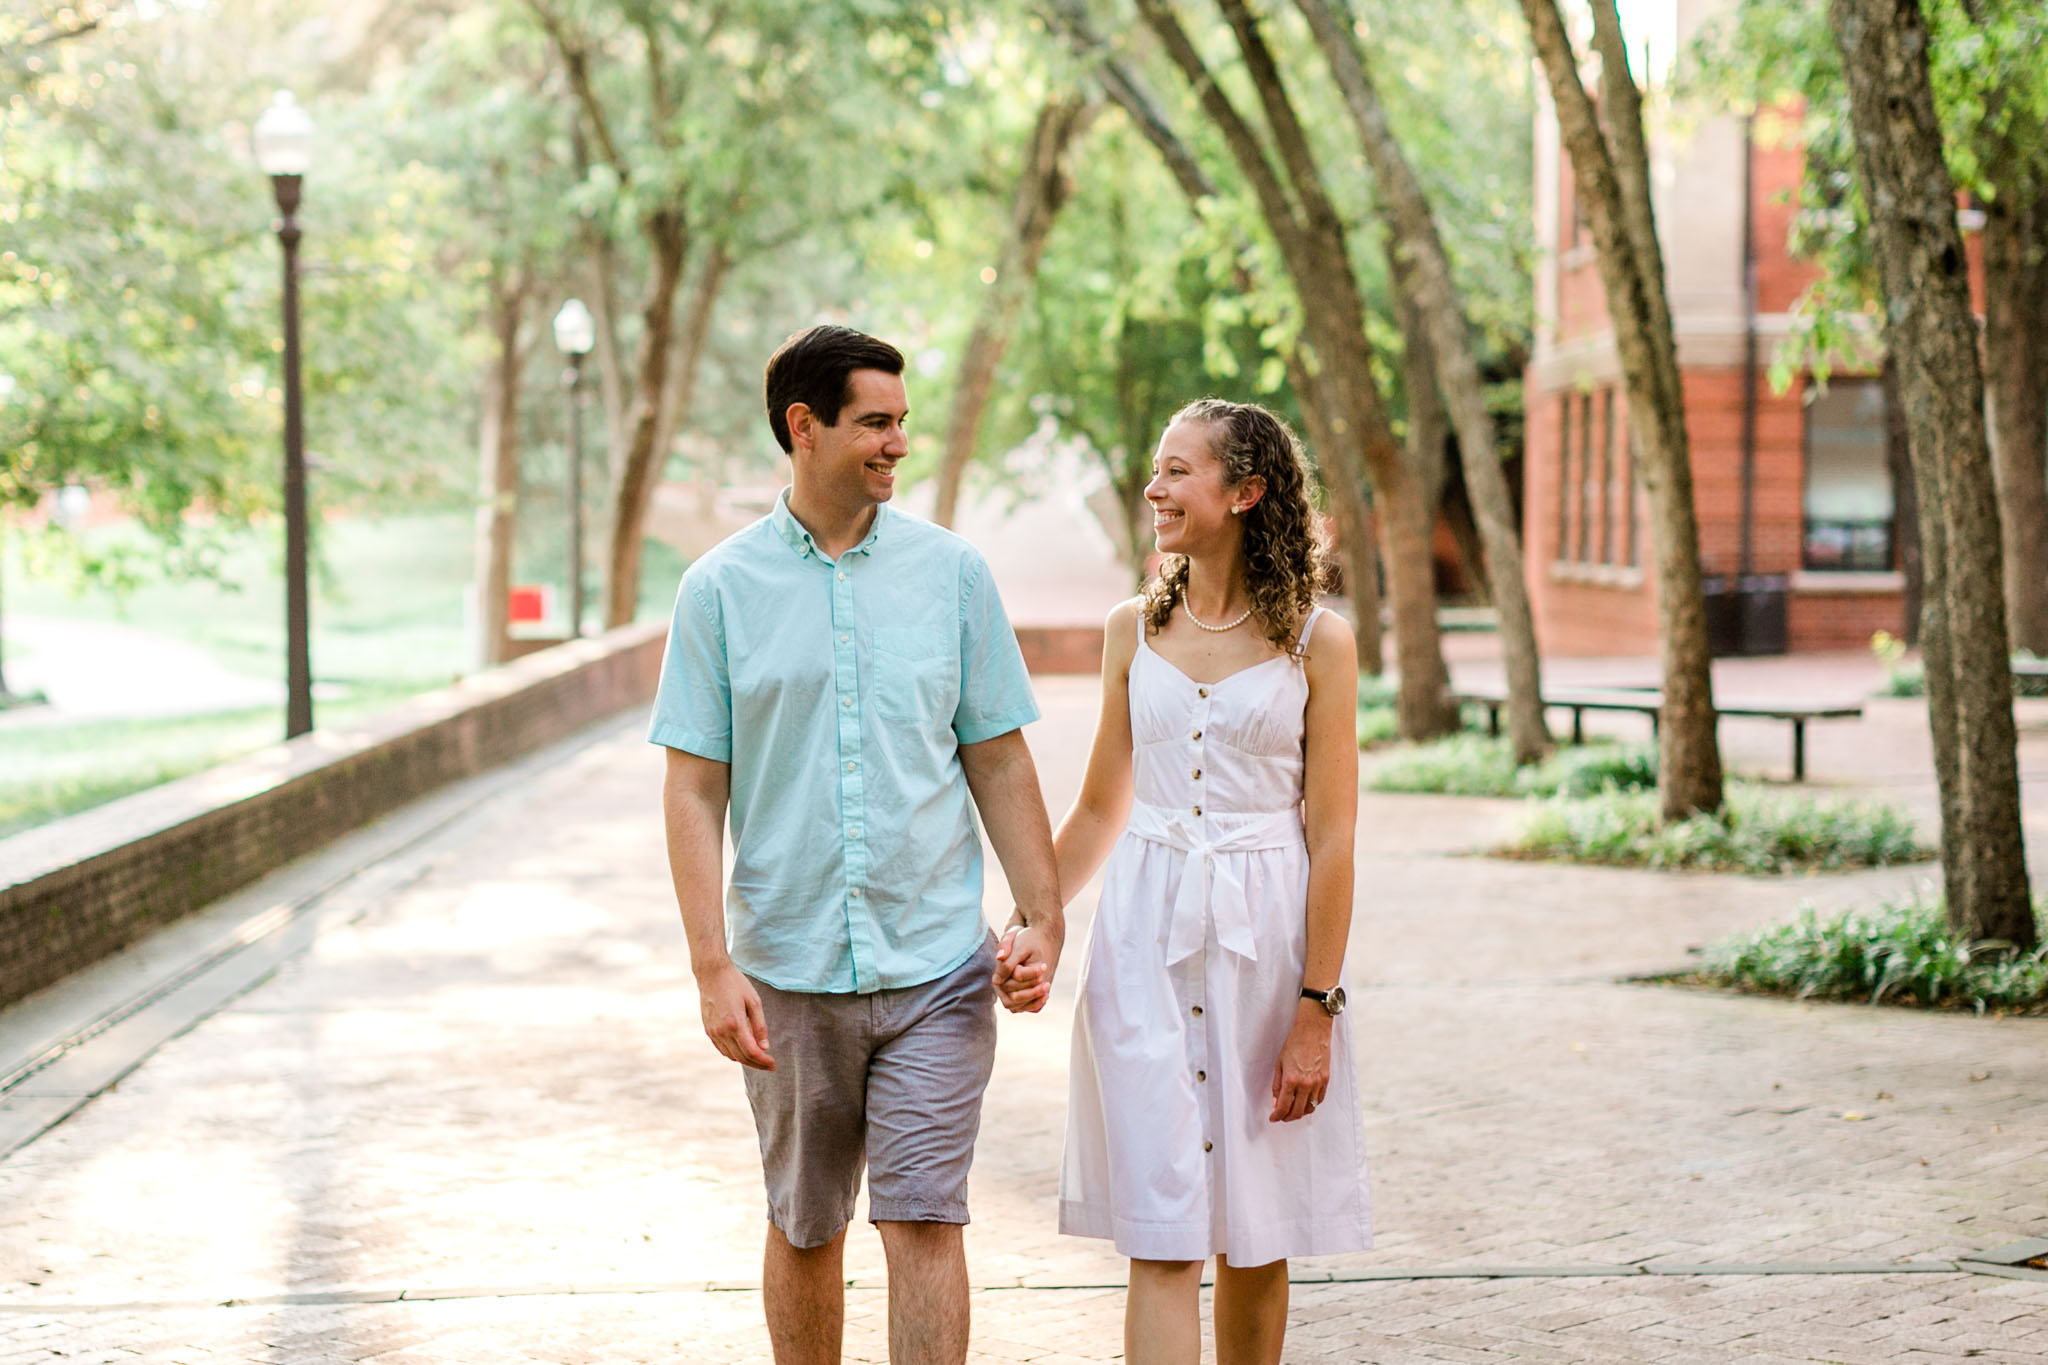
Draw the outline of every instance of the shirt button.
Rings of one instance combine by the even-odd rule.
[[[839,641],[842,643],[848,642],[850,638],[849,634],[842,633],[839,637]]]
[[[1203,1010],[1201,1006],[1197,1005],[1191,1008],[1192,1015],[1198,1017],[1203,1014]]]
[[[1209,695],[1209,691],[1207,687],[1198,688],[1198,696],[1202,698],[1207,698]]]
[[[855,838],[859,837],[859,831],[858,827],[849,827],[846,835],[850,838]]]
[[[858,899],[862,893],[859,887],[849,889],[849,897],[853,899]]]
[[[1192,732],[1192,739],[1197,741],[1201,740],[1203,732],[1199,729]]]
[[[1196,1074],[1196,1078],[1198,1082],[1206,1082],[1206,1071],[1198,1070]]]
[[[1200,780],[1202,777],[1202,770],[1198,768],[1192,770],[1191,776],[1195,780]]]
[[[1197,817],[1202,816],[1202,809],[1199,805],[1192,807],[1192,814]]]
[[[846,579],[846,575],[842,570],[836,574],[839,581],[843,581]]]
[[[1205,1140],[1203,1144],[1203,1149],[1205,1153],[1211,1152],[1213,1149],[1213,1141]]]
[[[842,698],[842,707],[851,707],[853,703],[851,698]]]
[[[855,761],[850,761],[845,764],[847,771],[854,771],[857,765]]]

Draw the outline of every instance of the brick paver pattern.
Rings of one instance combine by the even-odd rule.
[[[659,754],[615,728],[571,760],[430,841],[403,890],[159,1052],[117,1087],[0,1165],[0,1365],[32,1361],[265,1362],[269,1365],[762,1360],[759,1163],[738,1073],[703,1041],[656,818]],[[2048,1232],[2048,1023],[1744,999],[1628,982],[1724,931],[1905,888],[1926,869],[1779,881],[1559,867],[1468,857],[1508,831],[1513,803],[1366,795],[1360,815],[1357,925],[1349,949],[1380,1243],[1370,1254],[1295,1264],[1301,1278],[1379,1270],[1918,1263],[1948,1260]],[[1294,1286],[1290,1361],[1904,1362],[2048,1360],[2048,1279],[1904,1273],[1365,1279]],[[1104,1245],[1054,1233],[1072,975],[1043,1016],[1005,1019],[972,1189],[976,1359],[1054,1364],[1119,1358],[1123,1265]],[[1048,720],[1029,731],[1057,817],[1078,782],[1096,691],[1088,680],[1040,680]],[[870,1227],[849,1239],[848,1359],[885,1359],[883,1264]],[[1074,907],[1074,963],[1092,889]],[[1008,912],[992,863],[990,916]]]

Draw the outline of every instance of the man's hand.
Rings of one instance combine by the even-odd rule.
[[[755,1069],[771,1071],[776,1067],[769,1050],[765,1018],[758,994],[746,976],[729,961],[698,979],[701,1013],[706,1034],[724,1057]]]
[[[1038,1012],[1046,1003],[1062,947],[1061,936],[1041,926],[1013,926],[1005,931],[998,944],[994,983],[1003,1006],[1012,1012]]]

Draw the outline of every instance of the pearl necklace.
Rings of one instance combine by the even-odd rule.
[[[1253,610],[1249,608],[1237,618],[1224,625],[1209,625],[1195,616],[1184,594],[1182,600],[1182,607],[1190,622],[1198,628],[1210,633],[1223,633],[1234,629],[1241,625],[1251,617]]]

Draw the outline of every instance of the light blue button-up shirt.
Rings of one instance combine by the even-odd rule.
[[[1019,649],[982,557],[960,536],[882,505],[866,540],[832,561],[788,510],[786,489],[770,515],[724,541],[687,569],[678,596],[649,734],[651,742],[730,764],[730,830],[736,854],[725,900],[728,949],[742,972],[783,990],[864,993],[933,981],[963,964],[984,941],[981,841],[957,748],[1014,731],[1039,716]]]

